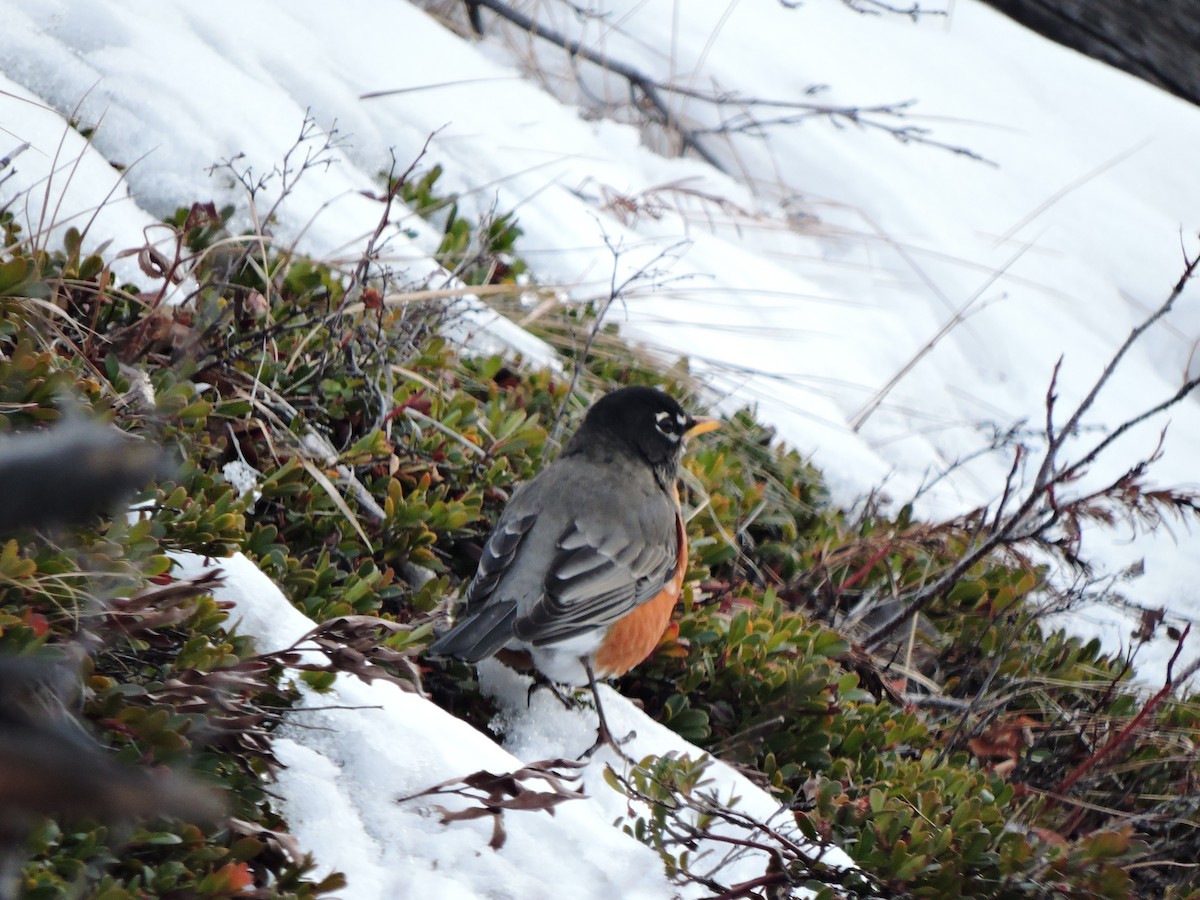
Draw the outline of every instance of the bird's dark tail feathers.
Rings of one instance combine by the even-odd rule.
[[[427,650],[429,656],[454,657],[474,663],[494,654],[513,638],[513,625],[517,612],[516,602],[502,602],[490,604],[460,623],[433,643]]]

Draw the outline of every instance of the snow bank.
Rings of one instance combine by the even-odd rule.
[[[274,747],[285,768],[278,777],[279,810],[302,847],[315,853],[322,875],[335,870],[347,873],[354,898],[602,898],[661,899],[675,895],[656,853],[613,826],[630,816],[629,802],[603,780],[604,767],[626,765],[607,747],[595,754],[582,774],[587,798],[559,804],[552,816],[542,811],[506,811],[504,846],[491,850],[491,818],[443,823],[434,804],[461,810],[466,802],[454,797],[402,799],[481,770],[504,774],[541,760],[573,759],[593,744],[595,715],[584,708],[566,709],[546,692],[537,692],[526,707],[528,680],[490,661],[480,674],[503,710],[507,750],[425,699],[381,680],[367,684],[350,675],[339,675],[330,691],[318,693],[302,686],[303,698],[278,733]],[[216,564],[225,572],[214,596],[233,605],[230,615],[241,632],[254,634],[263,653],[292,647],[317,624],[295,609],[272,582],[243,555],[217,560],[179,553],[176,574],[189,578]],[[604,687],[605,710],[616,733],[637,732],[625,749],[634,757],[679,753],[698,758],[702,752],[644,715],[620,695]],[[775,800],[722,763],[713,763],[711,788],[721,799],[738,798],[736,808],[752,816],[785,821]],[[721,870],[723,880],[748,880],[766,871],[766,855],[749,853]],[[829,851],[828,862],[851,865],[841,851]]]

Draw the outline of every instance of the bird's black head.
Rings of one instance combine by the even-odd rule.
[[[642,386],[621,388],[604,396],[590,408],[581,427],[568,445],[567,452],[610,444],[624,444],[665,476],[673,479],[686,437],[716,428],[716,420],[692,417],[671,397],[658,389]]]

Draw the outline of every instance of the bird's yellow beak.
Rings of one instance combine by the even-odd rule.
[[[684,433],[684,438],[689,438],[715,430],[721,426],[720,420],[709,417],[697,417],[692,420],[692,423]]]

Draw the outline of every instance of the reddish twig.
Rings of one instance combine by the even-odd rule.
[[[882,559],[891,551],[892,547],[889,541],[869,558],[867,562],[838,587],[838,593],[844,592],[852,588],[868,574],[878,562]]]
[[[1173,669],[1182,651],[1184,643],[1191,629],[1190,623],[1185,629],[1178,640],[1176,648],[1168,664],[1165,682],[1162,688],[1149,698],[1142,708],[1125,727],[1068,774],[1053,791],[1060,797],[1064,796],[1076,783],[1102,760],[1116,751],[1127,742],[1164,700],[1200,669],[1200,657],[1193,661],[1178,678],[1173,677]],[[1050,808],[1059,804],[1059,799],[1053,799]]]
[[[862,643],[866,649],[873,650],[938,597],[949,591],[970,568],[994,550],[1042,534],[1061,517],[1062,509],[1056,493],[1058,488],[1074,479],[1121,435],[1137,424],[1179,403],[1200,385],[1200,378],[1188,378],[1173,395],[1129,418],[1075,461],[1063,462],[1060,457],[1068,440],[1078,432],[1081,420],[1092,409],[1098,396],[1130,349],[1151,326],[1169,313],[1200,265],[1200,255],[1190,260],[1186,256],[1184,269],[1165,301],[1154,311],[1134,327],[1062,426],[1055,428],[1054,413],[1061,360],[1055,365],[1046,396],[1046,449],[1031,486],[1013,512],[1003,516],[997,511],[996,519],[986,537],[974,543],[960,559],[940,576],[907,596],[902,610],[877,627]]]
[[[755,892],[760,888],[768,888],[786,884],[790,881],[785,873],[778,870],[732,886],[721,894],[712,896],[706,900],[732,900],[760,895]]]

